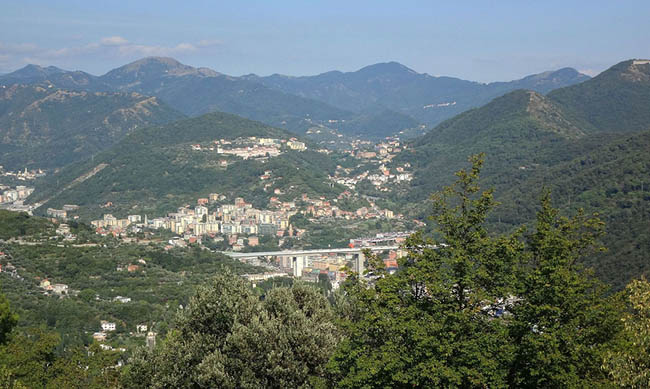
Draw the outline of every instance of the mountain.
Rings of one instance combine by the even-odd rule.
[[[449,173],[458,170],[468,155],[480,152],[487,153],[487,176],[496,184],[509,184],[510,178],[525,176],[534,171],[570,160],[597,147],[614,140],[626,133],[650,130],[650,61],[640,60],[623,61],[593,78],[582,83],[558,89],[545,96],[532,91],[517,90],[495,99],[485,106],[468,111],[442,123],[414,142],[412,152],[407,156],[420,171],[414,182],[415,190],[410,190],[409,195],[419,198],[425,198],[426,194],[441,187]]]
[[[119,93],[72,91],[54,88],[51,84],[37,85],[14,85],[0,87],[0,162],[6,169],[37,168],[57,168],[72,162],[83,160],[91,155],[112,145],[136,128],[156,124],[166,123],[180,118],[184,116],[154,97],[149,97],[134,93]]]
[[[493,98],[519,88],[531,89],[544,93],[555,88],[582,82],[589,77],[568,68],[552,72],[547,72],[510,82],[483,84],[450,77],[436,77],[418,73],[396,62],[381,63],[365,67],[355,72],[344,73],[336,71],[305,77],[295,77],[276,75],[261,77],[254,75],[232,77],[207,68],[194,68],[167,57],[148,57],[123,66],[98,77],[82,72],[70,72],[50,67],[46,68],[30,65],[11,74],[0,76],[0,84],[22,83],[26,84],[48,82],[56,87],[74,90],[135,92],[157,97],[186,115],[195,116],[214,111],[228,112],[302,134],[314,127],[325,127],[348,135],[378,138],[417,128],[422,124],[434,125],[463,111],[486,103]]]
[[[338,120],[352,117],[352,113],[320,102],[284,93],[244,79],[228,76],[206,68],[195,68],[166,57],[147,57],[110,71],[99,77],[80,72],[70,72],[52,67],[42,68],[33,64],[12,73],[0,77],[0,84],[9,85],[14,83],[29,84],[48,82],[56,87],[84,91],[133,92],[157,97],[175,109],[189,116],[196,116],[215,111],[229,112],[272,125],[289,129],[295,132],[302,133],[312,126],[314,121],[320,123],[331,119]]]
[[[195,203],[198,197],[205,197],[212,192],[226,194],[229,198],[242,197],[258,206],[267,206],[270,196],[293,198],[305,193],[313,195],[336,195],[344,190],[330,185],[327,174],[335,171],[336,165],[328,156],[311,150],[295,151],[282,146],[282,155],[260,159],[253,158],[245,159],[218,153],[214,141],[223,139],[233,143],[246,142],[248,137],[269,138],[286,141],[295,135],[286,131],[226,113],[211,113],[196,118],[186,119],[162,126],[138,129],[111,148],[82,163],[71,165],[46,181],[29,200],[47,202],[41,209],[69,204],[77,204],[83,207],[84,216],[99,217],[103,212],[124,215],[135,212],[161,216],[186,203]],[[99,206],[109,202],[114,205],[109,209],[103,211]],[[266,171],[271,171],[271,179],[259,180]],[[192,145],[202,144],[203,150],[194,150]],[[284,194],[273,194],[276,188],[282,190]],[[236,147],[229,144],[217,147]]]
[[[14,72],[0,76],[0,84],[8,85],[17,84],[52,84],[58,88],[74,90],[98,91],[110,89],[107,85],[103,84],[98,77],[82,71],[67,71],[53,66],[43,67],[36,65],[30,64]]]
[[[149,57],[126,65],[111,71],[99,78],[104,83],[110,86],[113,90],[135,92],[158,97],[176,109],[190,116],[197,116],[205,113],[217,111],[232,113],[251,119],[261,121],[274,126],[286,128],[295,132],[302,133],[311,126],[311,121],[320,121],[345,119],[352,116],[351,112],[329,106],[321,102],[292,95],[268,88],[260,84],[234,77],[227,76],[206,68],[194,68],[170,58],[160,57]]]
[[[578,85],[553,91],[548,96],[562,105],[579,119],[587,122],[598,131],[621,132],[640,131],[650,129],[650,60],[628,60],[615,65],[592,79]]]
[[[398,193],[410,201],[419,203],[431,193],[450,183],[454,172],[465,166],[468,155],[486,152],[486,164],[484,175],[488,184],[500,188],[516,184],[533,171],[572,159],[576,154],[600,145],[603,138],[609,139],[607,135],[587,137],[580,123],[572,122],[563,107],[546,97],[534,91],[517,90],[495,99],[485,106],[465,112],[442,123],[412,143],[410,152],[402,153],[397,160],[398,164],[408,162],[413,166],[415,173],[412,185]]]
[[[482,173],[483,187],[494,187],[496,200],[504,203],[489,222],[507,230],[533,219],[541,192],[546,188],[551,189],[557,206],[567,213],[575,213],[579,207],[589,212],[598,212],[608,225],[604,242],[610,251],[589,256],[585,263],[595,268],[597,275],[619,288],[633,277],[650,273],[650,259],[648,255],[650,223],[649,169],[650,129],[648,119],[648,65],[650,61],[633,60],[620,63],[596,77],[583,83],[559,89],[544,96],[532,91],[518,90],[495,99],[485,106],[468,111],[442,123],[411,143],[411,151],[398,156],[395,161],[398,165],[408,162],[414,167],[414,178],[410,185],[399,189],[393,194],[394,200],[416,205],[411,208],[417,213],[426,213],[423,204],[429,194],[451,183],[453,172],[465,167],[467,156],[485,151],[486,164]]]
[[[182,77],[186,76],[201,77],[215,77],[221,75],[215,71],[207,68],[196,68],[183,64],[172,58],[164,57],[147,57],[110,71],[99,78],[116,89],[132,89],[135,87],[149,89],[160,87],[161,79],[168,77]]]
[[[529,76],[519,80],[486,84],[449,77],[437,77],[419,73],[397,62],[389,62],[368,66],[354,72],[329,72],[314,76],[294,77],[275,74],[267,77],[249,75],[244,77],[285,92],[321,101],[337,107],[359,112],[373,107],[380,106],[410,116],[427,125],[434,125],[468,109],[480,106],[499,96],[516,89],[529,89],[544,93],[556,88],[579,83],[590,78],[570,68]]]
[[[554,71],[548,71],[541,73],[528,76],[521,79],[508,82],[496,82],[489,84],[490,88],[507,90],[524,89],[533,90],[542,94],[546,94],[556,89],[576,84],[579,84],[590,79],[587,75],[583,74],[572,68],[567,67]]]

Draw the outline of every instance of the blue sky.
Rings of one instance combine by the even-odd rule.
[[[87,0],[83,1],[0,1],[0,72],[12,71],[29,63],[51,65],[98,74],[145,56],[153,55],[170,56],[193,66],[204,66],[232,75],[255,73],[262,75],[275,73],[306,75],[332,70],[352,71],[376,62],[397,61],[418,71],[436,75],[447,75],[485,82],[514,79],[533,73],[570,66],[593,75],[622,60],[650,57],[650,1],[524,1],[363,1],[359,0],[301,1],[150,1],[146,0],[118,1]]]

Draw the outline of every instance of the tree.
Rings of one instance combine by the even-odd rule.
[[[161,388],[168,387],[221,387],[226,388],[289,387],[302,387],[325,377],[324,367],[337,342],[337,332],[333,320],[333,314],[325,297],[313,288],[298,283],[289,288],[276,288],[267,292],[262,301],[254,294],[249,284],[241,278],[227,272],[216,277],[210,285],[202,287],[192,299],[187,309],[179,315],[175,327],[161,346],[153,350],[140,350],[134,357],[124,375],[124,386]]]
[[[547,388],[570,387],[595,387],[609,384],[605,373],[601,368],[602,360],[607,350],[615,346],[621,327],[621,306],[615,298],[607,296],[607,288],[582,268],[579,261],[594,247],[595,239],[602,233],[603,223],[596,217],[587,217],[580,212],[573,218],[562,217],[550,206],[550,196],[547,192],[542,198],[541,209],[538,213],[535,231],[527,237],[525,266],[529,269],[524,276],[518,300],[511,309],[513,316],[509,331],[516,350],[509,378],[509,384],[514,387]]]
[[[6,344],[9,338],[9,335],[17,323],[19,317],[11,310],[9,302],[4,294],[0,294],[0,346]]]
[[[625,291],[629,307],[629,311],[623,319],[624,329],[624,342],[619,349],[609,351],[606,355],[603,368],[619,387],[644,388],[650,387],[650,283],[644,278],[632,281],[628,286]]]
[[[526,388],[599,387],[612,385],[601,365],[605,351],[617,345],[620,331],[621,305],[615,297],[608,297],[606,288],[579,265],[602,231],[603,224],[595,217],[587,217],[580,213],[572,218],[561,217],[550,205],[550,195],[544,195],[534,230],[528,234],[523,226],[511,234],[501,235],[490,233],[484,226],[487,214],[495,205],[490,190],[481,192],[477,183],[483,161],[481,155],[470,157],[471,169],[457,172],[458,181],[434,196],[433,232],[430,238],[419,232],[409,237],[404,246],[408,254],[399,261],[400,270],[392,275],[386,273],[379,258],[368,254],[372,282],[366,282],[353,273],[343,287],[349,302],[340,304],[345,315],[341,323],[345,336],[328,365],[339,387],[353,388],[372,387],[521,387]]]
[[[49,381],[54,377],[51,368],[56,359],[56,348],[60,342],[60,338],[58,334],[49,332],[38,328],[33,328],[23,333],[19,333],[14,335],[11,340],[0,352],[0,361],[2,365],[6,366],[13,376],[15,380],[28,387],[45,387]]]
[[[481,156],[473,156],[471,170],[457,172],[458,181],[434,197],[434,238],[417,233],[408,238],[404,247],[409,255],[399,260],[400,270],[392,275],[386,273],[379,258],[369,255],[369,268],[377,280],[369,284],[353,274],[343,287],[351,303],[344,305],[347,313],[341,324],[346,336],[330,361],[329,368],[340,387],[505,387],[511,349],[507,336],[507,321],[496,318],[491,307],[514,291],[514,267],[522,249],[516,235],[497,237],[489,236],[483,225],[488,212],[494,205],[491,191],[480,192],[477,182],[483,161]]]

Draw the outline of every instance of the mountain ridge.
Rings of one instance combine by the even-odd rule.
[[[38,78],[39,82],[49,81],[58,87],[94,91],[133,91],[158,97],[186,115],[195,116],[215,110],[225,111],[287,129],[300,134],[315,126],[331,126],[332,121],[348,120],[357,126],[335,126],[331,128],[351,135],[378,138],[412,128],[414,124],[434,125],[467,109],[479,106],[511,90],[530,87],[543,92],[556,87],[583,81],[585,76],[575,72],[554,72],[544,76],[537,75],[514,81],[488,84],[483,84],[452,77],[437,77],[419,73],[397,62],[388,62],[369,65],[354,72],[332,71],[313,76],[291,77],[278,74],[266,77],[251,75],[236,77],[223,74],[207,68],[195,68],[168,57],[146,57],[112,70],[99,77],[81,72],[66,72]],[[376,132],[365,123],[381,122],[387,112],[395,112],[388,121],[394,128]],[[17,81],[15,72],[0,77],[0,82]],[[368,118],[369,112],[383,113],[382,117]],[[29,80],[23,77],[22,83]]]
[[[0,158],[0,164],[8,168],[57,168],[69,163],[81,160],[111,145],[136,128],[149,125],[169,122],[184,117],[157,98],[134,93],[71,91],[55,88],[48,84],[30,86],[15,84],[9,87],[0,88],[0,143],[6,150]]]

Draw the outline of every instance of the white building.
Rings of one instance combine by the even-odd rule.
[[[101,321],[101,327],[103,331],[115,331],[116,329],[116,324],[113,322]]]

